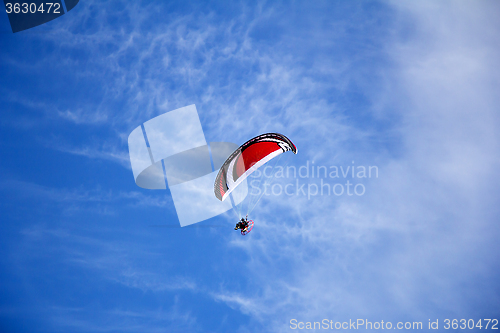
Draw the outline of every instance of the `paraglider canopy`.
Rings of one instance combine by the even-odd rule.
[[[215,195],[219,200],[224,201],[231,192],[245,179],[257,169],[275,157],[287,151],[291,151],[297,155],[298,150],[289,138],[279,133],[268,133],[260,135],[249,140],[242,145],[231,154],[220,169],[215,181],[214,188]]]

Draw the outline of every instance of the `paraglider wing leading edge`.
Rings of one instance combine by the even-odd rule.
[[[266,133],[253,138],[246,142],[233,152],[224,163],[220,169],[214,184],[214,191],[215,195],[219,200],[224,201],[231,192],[244,180],[257,169],[275,157],[289,150],[296,154],[298,151],[296,147],[289,138],[279,133]]]

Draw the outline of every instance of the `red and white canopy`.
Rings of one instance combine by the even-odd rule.
[[[289,150],[297,154],[298,151],[295,145],[284,135],[277,133],[266,133],[258,136],[247,141],[231,154],[221,167],[215,181],[214,188],[215,195],[219,200],[224,201],[231,192],[245,179],[257,169],[275,157]]]

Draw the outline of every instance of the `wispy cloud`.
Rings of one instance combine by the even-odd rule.
[[[85,111],[81,109],[75,109],[77,110],[72,110],[58,111],[58,115],[62,118],[72,122],[76,124],[84,124],[103,123],[108,120],[107,115],[100,114],[96,113],[90,113]]]
[[[57,145],[46,143],[45,144],[48,148],[52,148],[62,152],[86,157],[90,159],[98,159],[111,161],[120,164],[121,166],[131,170],[130,159],[127,151],[125,151],[113,145],[107,144],[103,144],[97,147],[93,147],[89,146],[85,147],[73,147],[62,145],[61,144]]]
[[[105,190],[98,187],[93,189],[77,188],[72,189],[51,187],[21,181],[11,180],[0,182],[0,189],[15,195],[19,195],[28,198],[35,198],[39,200],[50,201],[73,205],[75,209],[80,204],[88,203],[95,204],[116,204],[120,202],[126,202],[133,207],[165,207],[169,205],[172,199],[167,195],[163,195],[162,198],[155,196],[149,196],[139,191],[133,191],[127,192],[121,191]],[[83,205],[79,208],[83,209]]]
[[[118,331],[123,332],[165,332],[166,329],[170,332],[201,332],[202,330],[195,316],[191,312],[180,309],[177,302],[169,308],[143,311],[131,310],[118,308],[102,312],[96,309],[86,308],[67,308],[56,306],[49,308],[51,315],[50,320],[55,326],[61,328],[57,331],[71,330],[76,331],[110,332],[114,332]],[[87,320],[90,316],[94,320]]]

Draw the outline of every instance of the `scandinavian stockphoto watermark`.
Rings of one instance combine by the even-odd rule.
[[[274,167],[269,165],[257,170],[252,174],[249,183],[250,194],[258,196],[279,196],[283,195],[290,196],[307,196],[308,200],[316,196],[340,196],[344,195],[351,196],[363,196],[366,192],[366,187],[363,182],[370,179],[379,177],[379,170],[377,166],[356,165],[353,160],[351,165],[343,166],[345,165],[336,166],[316,165],[314,161],[307,161],[306,164],[298,167],[294,166],[278,166]]]
[[[309,330],[313,329],[348,330],[356,330],[360,329],[369,330],[389,329],[408,330],[420,330],[424,327],[422,322],[397,322],[393,324],[392,322],[383,320],[379,321],[370,321],[367,319],[358,319],[340,322],[328,319],[324,319],[320,322],[308,321],[303,322],[296,319],[290,319],[290,328],[295,330],[296,329],[302,330],[303,329]],[[438,325],[438,321],[432,323],[429,319],[429,329],[434,329],[435,326]]]
[[[222,202],[214,196],[214,182],[220,168],[226,159],[239,146],[230,142],[207,142],[202,127],[195,105],[190,105],[157,116],[136,127],[130,134],[128,139],[129,153],[132,170],[136,184],[143,189],[154,190],[169,190],[181,227],[200,222],[224,213],[243,201],[247,195],[246,181],[240,185],[240,191],[229,200]]]
[[[49,2],[42,0],[16,1],[4,0],[5,10],[9,19],[12,31],[14,33],[35,27],[48,22],[68,13],[71,10],[79,3],[79,0],[51,0]]]
[[[409,330],[413,331],[420,330],[437,330],[441,329],[450,330],[489,330],[498,330],[499,320],[490,318],[464,319],[445,319],[440,321],[440,319],[428,319],[427,322],[417,321],[393,321],[395,322],[381,320],[377,321],[371,321],[367,319],[349,319],[349,321],[336,321],[329,319],[324,319],[320,321],[300,321],[296,319],[291,319],[289,323],[292,330],[344,330],[362,330],[366,331],[377,330]]]

